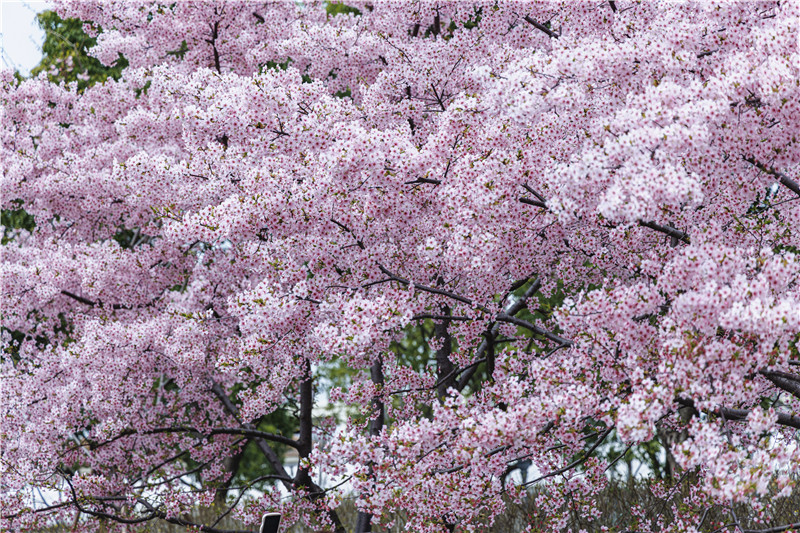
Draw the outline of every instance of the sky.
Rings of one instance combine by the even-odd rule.
[[[51,3],[45,0],[0,0],[0,49],[2,49],[2,67],[20,71],[22,75],[27,76],[32,68],[38,64],[42,56],[41,47],[44,40],[44,33],[37,25],[35,19],[36,14],[47,9]]]

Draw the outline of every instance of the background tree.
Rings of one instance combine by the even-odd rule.
[[[56,84],[42,76],[23,82],[3,73],[3,209],[25,210],[36,222],[7,241],[3,251],[4,321],[7,354],[2,361],[3,526],[25,529],[80,513],[75,525],[91,531],[98,521],[135,524],[157,519],[192,526],[184,511],[225,496],[234,514],[255,524],[260,513],[274,508],[337,531],[346,529],[335,509],[344,491],[357,493],[359,532],[405,512],[409,531],[483,529],[531,487],[545,487],[532,528],[551,530],[591,525],[610,469],[629,453],[606,455],[610,438],[641,454],[661,435],[667,467],[652,492],[669,514],[633,510],[629,529],[691,531],[711,528],[706,511],[728,512],[734,527],[743,527],[735,505],[790,493],[797,482],[798,313],[798,103],[797,6],[774,3],[708,4],[417,3],[406,6],[364,3],[340,10],[313,3],[262,6],[230,3],[67,4],[58,16],[85,20],[97,39],[91,55],[122,72],[99,83]],[[325,396],[354,409],[343,429],[315,409],[337,366],[348,375]],[[250,447],[263,456],[263,473],[231,491],[231,471]],[[34,511],[26,487],[59,489],[59,498]],[[294,448],[301,462],[291,476],[281,461],[281,448]],[[538,472],[515,485],[509,472],[528,463]],[[194,526],[219,531],[217,519]],[[275,487],[263,497],[246,489]]]
[[[42,47],[43,59],[31,72],[31,76],[35,76],[42,72],[46,73],[49,80],[55,83],[64,82],[76,82],[80,90],[96,83],[101,83],[110,77],[117,80],[128,63],[121,55],[112,65],[105,65],[89,54],[89,50],[95,46],[96,39],[86,34],[81,20],[73,18],[62,20],[55,11],[45,11],[36,15],[37,22],[46,34]]]

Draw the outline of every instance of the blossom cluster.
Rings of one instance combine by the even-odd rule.
[[[1,528],[29,528],[50,516],[133,516],[176,520],[202,497],[208,503],[231,476],[226,460],[255,438],[277,472],[275,493],[256,503],[234,502],[240,517],[251,520],[290,490],[302,506],[339,530],[333,507],[344,490],[354,490],[360,512],[379,521],[404,512],[410,531],[480,530],[525,492],[508,477],[509,469],[528,458],[552,491],[550,529],[568,528],[565,494],[583,493],[574,511],[594,517],[593,495],[606,483],[606,461],[590,456],[611,435],[634,447],[670,432],[677,439],[666,452],[678,468],[694,472],[693,510],[676,518],[675,531],[694,531],[708,499],[724,504],[792,490],[800,454],[796,439],[800,393],[797,344],[800,333],[800,52],[800,9],[795,2],[434,2],[353,2],[339,15],[321,2],[63,2],[59,15],[78,18],[98,37],[92,54],[106,64],[128,59],[122,78],[87,87],[1,73],[3,209],[23,209],[37,221],[32,232],[17,232],[2,249],[3,354],[0,358]],[[314,386],[324,382],[324,369],[339,361],[349,369],[349,389],[331,396],[356,408],[338,430],[312,414]],[[277,411],[298,408],[300,437],[254,432],[259,420]],[[396,349],[412,328],[432,330],[422,364]],[[288,476],[268,453],[276,445],[294,446],[302,459],[296,475]],[[23,487],[58,487],[61,499],[37,514]],[[186,491],[186,458],[203,471],[201,488]],[[349,481],[317,487],[311,473]]]

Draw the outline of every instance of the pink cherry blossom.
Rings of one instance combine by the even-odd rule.
[[[544,487],[535,500],[548,517],[539,530],[569,530],[571,511],[594,521],[610,464],[596,453],[612,438],[634,447],[662,435],[675,469],[693,473],[681,506],[667,484],[653,486],[676,520],[649,519],[644,508],[632,509],[642,531],[700,531],[704,509],[796,491],[800,418],[800,230],[800,53],[800,8],[796,2],[348,2],[357,12],[329,15],[323,2],[254,3],[233,1],[158,3],[135,1],[58,2],[59,16],[80,18],[98,38],[92,54],[107,65],[123,56],[130,62],[122,77],[86,88],[1,73],[3,209],[23,209],[36,219],[33,231],[5,227],[2,265],[0,529],[21,531],[69,520],[75,531],[157,520],[219,532],[213,524],[190,524],[184,514],[196,505],[209,506],[231,474],[228,460],[252,441],[270,466],[271,490],[226,501],[235,516],[254,525],[265,511],[281,510],[286,524],[302,519],[321,529],[345,531],[335,505],[354,495],[361,525],[388,523],[402,512],[408,531],[481,531],[532,486]],[[260,419],[281,410],[297,414],[297,436],[258,430]],[[413,362],[396,347],[420,324],[434,332]],[[335,363],[351,369],[348,384],[326,393],[326,371]],[[282,464],[276,445],[298,451],[296,472]],[[520,481],[509,474],[526,459],[538,473]],[[339,424],[318,409],[328,400],[345,416]],[[36,487],[52,496],[36,502]]]

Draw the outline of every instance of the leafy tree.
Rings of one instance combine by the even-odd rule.
[[[103,83],[107,78],[119,79],[128,62],[121,56],[111,65],[106,66],[88,53],[96,44],[96,38],[88,35],[84,30],[84,23],[76,18],[61,19],[55,11],[47,11],[37,14],[38,25],[45,31],[45,38],[42,48],[43,56],[42,61],[30,72],[33,77],[44,71],[53,83],[66,82],[76,82],[80,91],[96,83]]]

